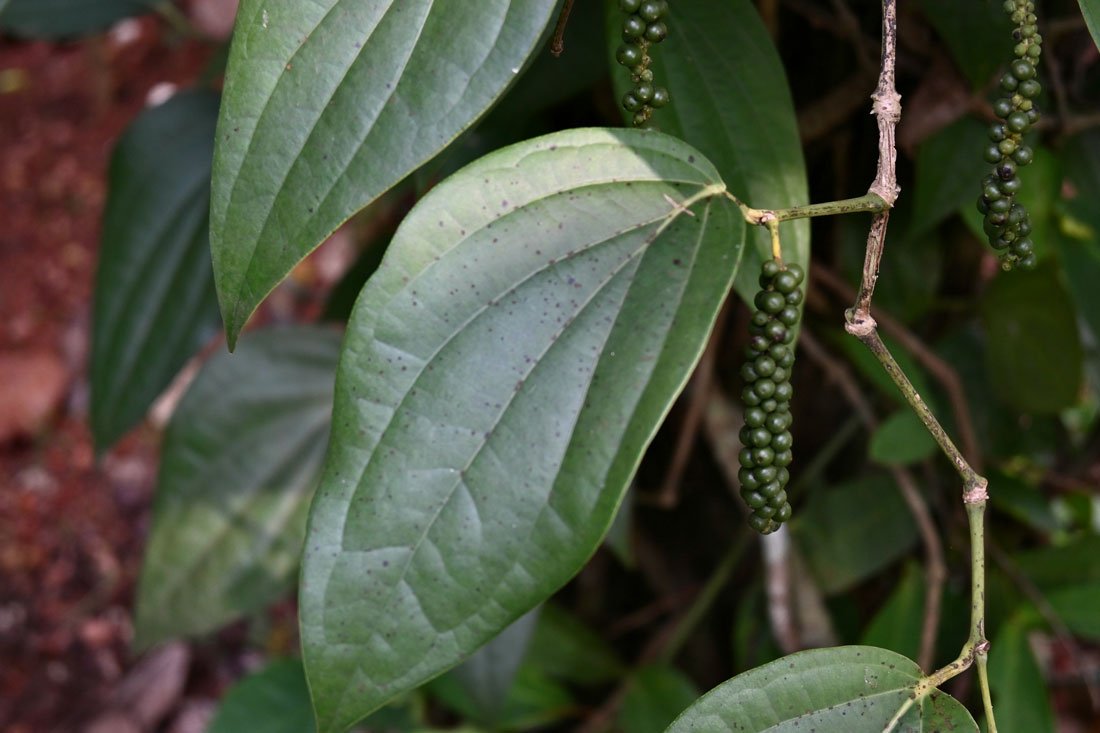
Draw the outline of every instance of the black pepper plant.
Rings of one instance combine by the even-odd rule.
[[[895,174],[899,75],[909,82],[928,56],[898,65],[898,26],[922,17],[881,1],[881,54],[871,107],[878,132],[863,136],[875,174],[865,195],[813,204],[804,152],[849,93],[826,94],[825,114],[797,116],[773,35],[799,22],[873,66],[865,27],[838,2],[835,20],[802,2],[763,21],[750,0],[611,0],[576,5],[569,1],[242,0],[222,93],[196,89],[142,114],[115,148],[96,299],[91,373],[92,430],[102,451],[132,426],[207,334],[217,305],[230,349],[204,365],[167,427],[156,503],[136,605],[136,646],[213,631],[280,598],[297,579],[302,662],[262,671],[231,694],[212,731],[227,733],[233,706],[278,682],[277,700],[310,700],[319,733],[339,733],[367,719],[370,729],[420,730],[430,725],[427,698],[487,730],[572,729],[611,720],[624,730],[880,733],[943,730],[996,732],[995,703],[1006,730],[1052,733],[1054,720],[1028,640],[1037,627],[1096,633],[1077,610],[1097,597],[1091,585],[1065,585],[1067,558],[1100,557],[1082,502],[1044,504],[1019,489],[1055,450],[1020,455],[1036,424],[1064,446],[1095,442],[1096,422],[1081,403],[1083,350],[1070,290],[1093,329],[1095,201],[1100,195],[1100,139],[1038,138],[1040,16],[1031,0],[1005,2],[1016,47],[999,83],[977,219],[969,186],[981,125],[969,117],[920,144],[911,211]],[[689,608],[674,607],[671,631],[630,665],[549,600],[577,592],[594,607],[593,583],[559,594],[605,542],[623,551],[614,520],[633,521],[626,500],[647,448],[701,361],[682,426],[702,425],[737,502],[710,491],[698,532],[716,524],[730,548]],[[246,326],[281,316],[263,303],[320,243],[362,211],[348,231],[371,230],[373,243],[324,310],[347,328]],[[980,284],[985,340],[967,323],[934,349],[878,310],[910,309],[914,289],[933,299],[939,269]],[[982,34],[997,27],[994,4],[923,0],[918,8],[976,91],[996,72]],[[723,589],[737,592],[734,676],[700,698],[675,666]],[[1001,511],[1052,547],[998,560],[1018,595],[1009,620],[986,614],[985,509],[1004,485]],[[859,637],[815,625],[820,649],[790,633],[792,571],[804,565],[797,584],[808,609],[818,593],[871,597],[876,618]],[[1025,210],[1019,170],[1033,161],[1049,173],[1056,158],[1079,197]],[[51,19],[31,0],[0,1],[0,27],[27,34]],[[800,374],[841,386],[850,409],[820,411],[820,394],[793,395],[798,350]],[[750,536],[768,558],[768,582],[732,583]],[[809,217],[840,216],[849,236],[829,239],[811,266]],[[831,348],[842,349],[840,297],[844,329],[865,345],[845,355],[882,393],[867,397]],[[946,608],[970,608],[966,639],[955,658],[937,653],[964,625],[940,623]],[[857,177],[842,145],[828,152],[828,192]],[[560,130],[544,123],[577,102],[602,126]],[[981,235],[1016,275],[980,280]],[[575,685],[618,683],[589,717],[593,690],[573,699],[554,674]],[[554,698],[533,716],[509,694],[523,683]],[[940,687],[973,667],[975,692],[958,701]],[[873,466],[852,469],[853,436],[865,427]],[[961,536],[960,483],[970,552],[946,551],[940,535]],[[879,333],[880,322],[914,358],[898,360]],[[948,401],[961,449],[934,415]],[[1059,130],[1071,130],[1074,99],[1060,98]],[[900,565],[919,535],[924,564]],[[934,390],[917,361],[943,379],[949,399]],[[954,310],[922,305],[938,329]],[[1100,16],[1095,2],[1081,1],[1087,23]],[[876,427],[876,410],[904,408]],[[985,348],[989,379],[973,371]],[[244,717],[261,730],[262,704]],[[969,410],[983,410],[980,441]],[[552,660],[533,670],[525,652]],[[723,361],[707,343],[736,352]],[[711,654],[707,671],[731,661]],[[839,268],[860,284],[849,293]]]

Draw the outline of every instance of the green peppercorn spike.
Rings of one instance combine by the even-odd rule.
[[[739,453],[741,496],[752,512],[749,525],[762,534],[772,532],[791,517],[791,508],[785,489],[790,477],[787,467],[793,461],[790,404],[792,392],[789,376],[794,357],[791,344],[799,316],[796,306],[802,299],[801,285],[805,277],[804,271],[796,265],[786,266],[770,258],[762,264],[759,280],[760,290],[753,301],[757,309],[750,320],[750,339],[741,375],[746,384],[741,396],[746,405],[745,424],[739,435],[744,449]]]
[[[1019,169],[1033,161],[1033,152],[1023,141],[1023,137],[1039,119],[1039,112],[1033,102],[1041,93],[1036,66],[1040,57],[1042,38],[1037,32],[1034,0],[1004,0],[1003,8],[1013,22],[1014,58],[1000,80],[999,87],[1003,94],[992,103],[992,111],[1001,120],[990,126],[990,138],[994,144],[984,149],[983,159],[993,166],[993,175],[983,178],[981,193],[976,203],[977,209],[984,216],[983,229],[991,247],[998,251],[1002,266],[1007,270],[1016,266],[1032,268],[1036,261],[1032,243],[1025,237],[1032,230],[1027,212],[1015,199],[1020,189]]]

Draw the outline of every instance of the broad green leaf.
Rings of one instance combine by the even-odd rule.
[[[142,417],[190,356],[217,331],[218,317],[208,239],[209,182],[214,130],[218,109],[218,95],[208,91],[181,92],[162,105],[144,111],[123,134],[112,157],[96,281],[90,371],[91,392],[90,423],[98,451],[106,450]]]
[[[797,122],[782,62],[751,0],[729,0],[717,4],[709,0],[676,0],[669,21],[669,36],[653,54],[654,82],[668,88],[673,102],[652,117],[659,129],[680,138],[702,151],[715,165],[732,193],[756,208],[782,208],[808,203],[808,186]],[[757,226],[735,286],[742,299],[751,304],[757,290],[760,262],[772,250],[767,230]],[[798,220],[782,224],[783,249],[786,260],[807,267],[809,257],[810,229],[808,220]],[[614,61],[614,51],[621,42],[622,13],[616,3],[608,2],[611,61],[617,101],[631,86],[629,71]]]
[[[636,671],[630,680],[617,717],[618,725],[616,729],[625,733],[660,733],[700,696],[694,684],[683,672],[668,666],[649,666]]]
[[[311,514],[300,596],[305,661],[322,733],[344,729],[393,696],[453,666],[567,581],[593,553],[607,530],[644,450],[699,357],[739,263],[744,223],[711,165],[696,151],[677,139],[651,132],[585,129],[546,136],[492,153],[434,188],[405,219],[352,314],[339,369],[332,445]]]
[[[908,563],[892,593],[868,625],[861,638],[861,644],[888,649],[913,659],[919,654],[919,650],[924,613],[925,589],[925,575],[917,563]]]
[[[450,681],[458,688],[464,704],[459,709],[465,717],[494,727],[499,721],[518,670],[526,652],[539,616],[539,610],[535,609],[521,617],[464,662],[438,681]]]
[[[623,666],[615,652],[603,638],[577,618],[553,604],[547,604],[543,608],[536,626],[524,664],[532,666],[553,678],[581,685],[591,685],[613,681],[623,673]]]
[[[954,0],[921,0],[921,6],[929,20],[949,49],[957,65],[975,89],[983,88],[999,67],[1010,59],[1014,43],[1011,36],[1012,26],[1007,14],[1002,10],[1002,0],[970,0],[962,4]]]
[[[704,695],[667,729],[668,733],[799,733],[806,731],[856,733],[881,733],[893,716],[910,702],[910,691],[923,676],[916,664],[907,658],[886,650],[862,645],[811,650],[790,655],[737,676]],[[977,725],[963,706],[947,694],[936,691],[910,706],[894,729],[900,733],[928,733],[949,730],[959,733],[977,733]]]
[[[963,207],[974,207],[980,188],[980,183],[989,166],[982,161],[982,151],[989,143],[987,127],[974,118],[964,117],[923,142],[918,151],[916,162],[916,175],[912,221],[908,234],[911,240],[936,227],[944,218]]]
[[[440,151],[476,120],[509,87],[532,52],[555,8],[555,0],[485,0],[475,3],[422,0],[245,0],[240,7],[229,61],[215,154],[211,219],[211,242],[218,293],[230,347],[253,310],[293,267],[348,218]]]
[[[1018,271],[994,279],[980,304],[987,335],[988,347],[986,358],[988,378],[1001,399],[1024,411],[1036,413],[1053,413],[1076,403],[1082,378],[1083,355],[1074,306],[1059,278],[1057,267],[1043,266],[1032,272]]]
[[[994,711],[999,728],[1003,725],[1005,731],[1033,733],[1054,733],[1055,725],[1046,685],[1028,642],[1028,635],[1034,624],[1029,615],[1018,615],[1003,625],[992,642],[988,663],[989,681]]]
[[[146,646],[172,636],[204,634],[241,615],[259,610],[291,590],[302,546],[308,502],[317,481],[329,433],[333,383],[340,341],[339,332],[309,326],[265,329],[243,339],[238,355],[219,354],[206,364],[178,406],[165,435],[152,522],[136,603],[137,646]]]
[[[83,35],[103,31],[116,22],[125,18],[150,12],[156,4],[156,0],[0,0],[0,28],[21,36],[52,39]]]
[[[1100,49],[1100,0],[1079,0],[1079,5],[1095,45]]]
[[[917,539],[917,530],[910,513],[896,486],[888,476],[874,475],[814,493],[791,524],[793,536],[800,546],[808,565],[826,593],[833,594],[844,591],[878,572],[906,553]]]
[[[271,663],[260,671],[245,678],[230,689],[216,711],[207,733],[241,733],[245,731],[262,731],[266,733],[315,733],[316,729],[310,704],[309,694],[302,665],[298,659],[283,659]]]
[[[935,454],[937,445],[921,421],[911,409],[905,407],[893,414],[882,423],[871,437],[869,445],[869,455],[873,460],[886,465],[907,465],[921,461]]]

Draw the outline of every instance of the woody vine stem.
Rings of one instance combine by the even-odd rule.
[[[959,655],[953,662],[925,677],[916,685],[910,697],[896,713],[883,732],[890,733],[910,709],[939,686],[975,664],[977,671],[989,733],[997,732],[990,698],[986,666],[990,644],[985,635],[985,594],[984,517],[988,494],[988,481],[969,464],[898,364],[879,336],[877,324],[871,313],[871,302],[881,263],[891,208],[897,197],[895,130],[901,115],[900,97],[895,86],[897,23],[896,0],[882,0],[882,51],[878,83],[872,97],[879,135],[879,152],[876,176],[866,195],[858,198],[784,209],[756,209],[734,199],[748,224],[767,226],[772,236],[773,254],[779,256],[778,236],[779,222],[792,219],[866,211],[872,214],[861,281],[855,304],[845,314],[847,332],[857,338],[872,352],[956,469],[963,481],[963,499],[969,522],[971,546],[971,620],[969,636]]]

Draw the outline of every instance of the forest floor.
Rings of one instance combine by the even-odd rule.
[[[243,642],[229,636],[206,648],[167,646],[137,662],[130,651],[132,629],[130,607],[144,541],[156,471],[158,431],[140,427],[104,457],[95,457],[87,424],[88,386],[86,374],[92,294],[107,168],[114,142],[143,106],[195,81],[209,62],[210,46],[175,37],[152,18],[125,22],[107,34],[75,43],[0,41],[0,516],[0,730],[6,733],[51,733],[55,731],[201,731],[222,689],[237,676]]]

